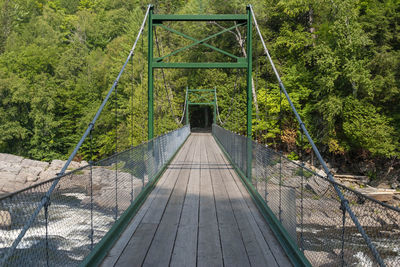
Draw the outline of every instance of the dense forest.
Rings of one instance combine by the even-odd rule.
[[[400,0],[270,0],[256,1],[166,0],[152,2],[155,6],[155,13],[194,14],[204,13],[213,14],[246,13],[246,4],[252,3],[261,29],[283,81],[317,145],[328,161],[341,170],[364,174],[374,178],[393,177],[399,168],[400,103]],[[66,158],[77,142],[113,83],[136,37],[149,0],[0,0],[0,152],[11,153],[39,160]],[[180,127],[186,88],[217,88],[221,123],[225,128],[245,134],[246,73],[239,70],[165,70],[155,71],[155,135]],[[119,84],[117,94],[113,96],[95,127],[92,144],[97,159],[112,154],[115,148],[114,140],[118,138],[118,151],[146,140],[147,126],[147,27]],[[309,158],[311,151],[306,142],[302,142],[298,126],[286,100],[282,99],[277,82],[263,52],[262,45],[254,29],[253,36],[253,78],[256,95],[254,99],[253,138],[276,149],[283,150],[291,159]],[[245,26],[212,39],[209,43],[239,56],[245,56]],[[170,23],[170,27],[199,39],[231,26],[227,23]],[[154,55],[165,55],[191,42],[157,27]],[[200,45],[170,58],[176,62],[200,61],[204,62],[223,61],[227,58]],[[80,151],[80,158],[88,158],[88,142]]]

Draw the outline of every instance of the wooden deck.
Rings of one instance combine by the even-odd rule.
[[[250,196],[219,148],[211,134],[203,133],[192,133],[169,167],[160,179],[155,188],[116,244],[103,261],[102,266],[260,266],[292,266],[281,247],[252,201]]]

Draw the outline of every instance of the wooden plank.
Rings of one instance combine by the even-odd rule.
[[[156,187],[154,189],[150,194],[148,198],[133,219],[114,246],[108,253],[101,266],[114,266],[123,251],[127,245],[132,236],[136,230],[139,224],[148,210],[153,201],[160,190],[160,189],[168,179],[171,173],[171,168],[168,168],[158,182]],[[175,157],[174,162],[184,160],[189,150],[190,144],[194,138],[190,137],[187,141],[187,145],[185,144]]]
[[[189,178],[190,168],[186,168],[185,165],[193,163],[194,152],[190,150],[189,157],[181,169],[176,183],[160,223],[145,259],[143,266],[166,266],[170,261],[179,222],[186,190]],[[192,146],[199,142],[196,137]]]
[[[292,266],[292,265],[287,256],[283,250],[280,244],[271,230],[258,210],[251,197],[238,176],[237,175],[233,168],[230,168],[229,171],[231,173],[232,177],[241,193],[250,213],[258,227],[261,232],[263,237],[267,244],[276,262],[280,266]],[[225,163],[230,164],[225,157],[223,157]]]
[[[192,153],[191,149],[192,145],[197,142],[196,138],[192,137],[191,141],[185,149],[187,149],[187,153],[185,159],[182,161],[175,161],[170,164],[169,168],[171,172],[169,176],[170,177],[167,181],[164,186],[161,187],[158,194],[156,200],[152,204],[149,210],[146,215],[143,219],[143,223],[158,223],[160,222],[172,192],[178,179],[179,175],[181,171],[181,163],[186,161],[192,158]]]
[[[203,134],[201,137],[201,147],[202,151],[201,156],[201,170],[200,193],[199,227],[198,234],[198,250],[197,263],[199,267],[218,266],[223,266],[222,253],[219,233],[217,217],[214,196],[211,179],[210,170],[213,166],[208,160],[206,150],[206,144],[208,145],[209,140]]]
[[[102,266],[167,266],[251,266],[290,266],[291,264],[240,180],[223,155],[213,138],[210,134],[193,134],[189,139],[165,173],[126,231],[119,245],[119,250],[123,249],[122,255],[118,257],[117,250],[110,252],[107,260],[103,262]]]
[[[162,204],[165,210],[166,205],[166,201],[164,205],[164,200],[171,193],[178,176],[176,173],[180,169],[175,169],[168,167],[168,174],[166,173],[160,178],[165,180],[163,184],[157,184],[156,188],[157,192],[154,197],[154,200],[147,207],[143,207],[144,213],[142,217],[135,217],[133,221],[133,228],[137,228],[134,232],[131,239],[124,249],[115,265],[116,266],[130,266],[130,263],[134,263],[140,265],[142,264],[155,233],[158,227],[158,222],[151,216],[154,212],[157,217]],[[174,165],[186,160],[190,155],[190,146],[196,140],[190,136],[188,141],[170,165]],[[145,221],[146,216],[150,219]],[[152,221],[156,221],[156,223],[151,223]],[[146,226],[141,227],[144,223]],[[103,265],[106,266],[113,266],[111,265]]]
[[[210,170],[216,204],[217,216],[220,234],[224,265],[227,266],[250,266],[250,264],[244,244],[236,221],[230,201],[221,177],[220,168],[225,168],[222,166],[216,165],[217,162],[215,154],[218,148],[216,146],[215,142],[212,142],[211,135],[208,139],[207,154],[209,162],[213,164],[217,167]]]
[[[227,190],[239,228],[250,262],[252,266],[266,266],[266,262],[268,266],[278,266],[269,248],[252,216],[249,216],[249,210],[242,195],[237,186],[229,170],[229,169],[233,169],[224,161],[224,157],[221,152],[216,156],[220,158],[217,162],[226,163],[226,170],[221,171],[221,176]]]
[[[274,257],[279,266],[293,266],[272,231],[266,223],[264,219],[258,210],[250,196],[243,196],[258,226]],[[240,191],[244,194],[248,193],[245,187],[240,183],[242,183],[239,179],[237,182],[239,186]]]
[[[124,252],[120,257],[117,262],[115,266],[133,266],[131,267],[141,266],[154,235],[157,229],[158,224],[145,223],[141,223],[128,243]]]
[[[194,155],[193,162],[190,168],[190,172],[188,186],[180,220],[171,260],[170,266],[196,266],[197,252],[198,221],[199,201],[200,162],[200,144],[201,140],[198,135],[195,137],[199,140],[194,148]]]

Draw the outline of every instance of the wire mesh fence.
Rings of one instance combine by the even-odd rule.
[[[344,207],[333,186],[338,187],[345,197],[351,209],[358,219],[362,227],[375,246],[386,266],[400,266],[400,210],[396,208],[370,198],[340,184],[333,182],[298,163],[290,160],[265,146],[252,141],[252,172],[251,183],[286,230],[289,235],[302,251],[313,266],[373,266],[377,265],[370,249]],[[247,138],[224,129],[213,124],[213,134],[222,145],[232,161],[243,173],[247,173],[246,157],[247,147]]]
[[[119,153],[107,158],[63,175],[59,178],[55,178],[0,199],[0,266],[74,266],[79,264],[91,251],[131,204],[147,184],[152,181],[187,138],[190,132],[189,126],[185,126],[179,129],[158,137],[148,142]],[[21,230],[27,223],[49,189],[56,179],[60,180],[50,196],[49,203],[42,208],[24,236],[14,250],[12,246]]]

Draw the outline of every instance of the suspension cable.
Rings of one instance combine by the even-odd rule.
[[[143,102],[145,98],[145,90],[143,86],[143,81],[144,65],[145,67],[144,60],[141,65],[142,65],[141,76],[140,74],[141,82],[141,86],[140,99],[140,103],[144,103]],[[143,116],[141,123],[142,128],[141,135],[141,142],[143,142],[144,141],[146,137],[145,128],[145,123],[147,119],[145,116],[146,112],[142,112]],[[141,53],[142,55],[141,60],[144,54],[144,41],[142,37],[141,44]]]
[[[183,113],[181,119],[179,123],[182,124],[185,114],[186,110],[188,94],[188,90],[186,90],[185,100],[184,102],[184,106]]]
[[[220,115],[219,108],[217,100],[217,93],[216,95],[216,104],[218,119],[220,122],[222,127],[226,122],[227,122],[230,117],[232,108],[233,107],[232,103],[234,98],[233,93],[231,99],[231,103],[229,107],[228,114],[228,116],[223,123],[220,117]],[[234,94],[237,90],[237,86],[239,75],[240,69],[239,69],[236,74],[236,77],[234,85]],[[235,102],[235,106],[236,107],[236,104]],[[235,110],[237,109],[235,108]]]
[[[125,68],[133,54],[137,43],[143,31],[150,9],[153,5],[149,4],[146,11],[145,16],[134,43],[125,62],[112,86],[109,91],[95,115],[93,119],[70,155],[67,161],[61,170],[57,175],[58,179],[55,179],[53,183],[42,199],[33,213],[29,219],[25,224],[18,236],[14,241],[11,247],[9,248],[0,262],[0,266],[3,266],[8,259],[14,252],[16,248],[23,238],[28,230],[36,219],[42,208],[48,204],[51,195],[61,178],[64,174],[67,169],[80,148],[92,129],[94,125],[108,101],[111,95],[118,83],[120,78],[123,73]]]
[[[178,120],[175,115],[172,104],[170,97],[169,91],[168,89],[165,75],[164,70],[165,69],[161,68],[162,75],[164,84],[164,86],[166,93],[168,101],[171,111],[172,116],[177,123],[178,123]],[[154,28],[154,32],[156,45],[158,53],[158,56],[161,57],[161,54],[158,40],[156,28]],[[169,86],[170,88],[172,87],[170,86]]]
[[[266,56],[270,63],[277,79],[282,92],[284,93],[300,126],[300,127],[306,136],[313,149],[313,150],[324,170],[327,175],[328,179],[333,182],[333,186],[343,205],[349,214],[350,217],[356,226],[358,230],[364,239],[372,253],[375,259],[381,267],[385,265],[379,253],[369,237],[361,225],[358,219],[350,208],[349,204],[336,184],[336,182],[332,174],[327,166],[314,142],[311,137],[295,107],[289,95],[286,90],[278,72],[272,59],[267,48],[264,40],[261,33],[253,10],[252,5],[248,5],[252,14],[253,20],[264,49]]]

